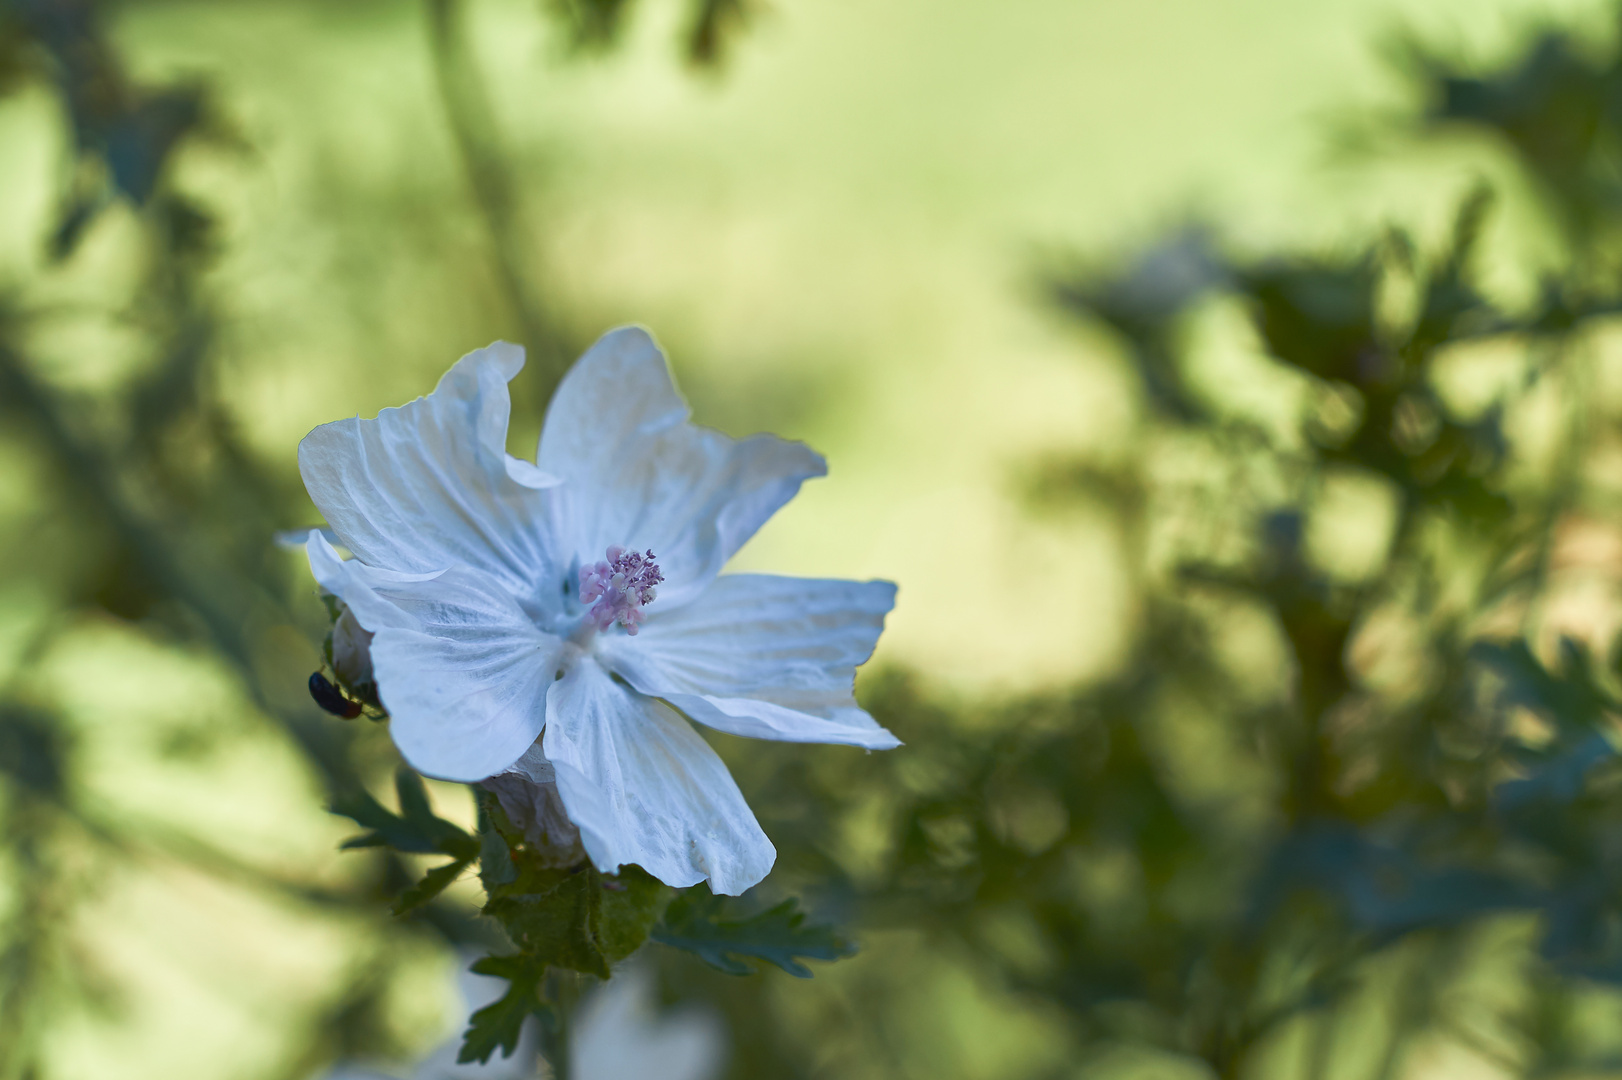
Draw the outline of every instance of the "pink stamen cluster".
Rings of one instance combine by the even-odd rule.
[[[596,601],[587,614],[600,631],[617,622],[634,636],[645,617],[642,607],[656,599],[656,585],[664,580],[650,549],[644,553],[628,552],[618,544],[607,548],[607,559],[590,566],[582,566],[579,571],[580,599],[584,602]]]

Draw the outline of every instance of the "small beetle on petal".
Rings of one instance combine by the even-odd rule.
[[[363,703],[349,698],[321,672],[317,671],[311,674],[308,685],[311,696],[318,706],[331,714],[347,719],[353,719],[361,715],[364,709]]]

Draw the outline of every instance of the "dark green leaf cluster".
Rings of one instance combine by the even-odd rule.
[[[1301,1051],[1300,1075],[1329,1076],[1360,1008],[1388,1018],[1356,1037],[1377,1038],[1375,1075],[1393,1075],[1420,1040],[1440,1031],[1516,1072],[1604,1070],[1612,1052],[1579,1024],[1573,1002],[1622,983],[1622,758],[1622,651],[1609,626],[1564,624],[1557,609],[1586,565],[1577,539],[1622,530],[1599,432],[1615,430],[1617,408],[1592,393],[1622,299],[1614,266],[1622,206],[1610,193],[1622,137],[1622,42],[1594,50],[1549,34],[1497,71],[1466,77],[1440,64],[1420,71],[1435,129],[1499,132],[1558,217],[1587,223],[1530,298],[1509,303],[1483,284],[1496,197],[1484,186],[1462,192],[1451,230],[1435,242],[1394,227],[1346,249],[1234,256],[1215,227],[1186,228],[1112,270],[1057,274],[1050,292],[1067,312],[1111,331],[1138,378],[1147,417],[1129,455],[1052,465],[1038,486],[1045,504],[1079,502],[1113,511],[1143,608],[1118,671],[1092,685],[1001,704],[963,706],[896,674],[866,683],[865,703],[908,747],[847,770],[743,750],[752,802],[787,855],[777,871],[835,894],[869,926],[928,927],[939,946],[966,954],[981,977],[1061,1011],[1084,1046],[1141,1045],[1200,1061],[1214,1076],[1243,1076]],[[1509,925],[1532,928],[1524,1011],[1495,1011],[1467,981],[1484,934]],[[1390,521],[1361,569],[1336,562],[1331,495],[1342,484],[1370,494],[1365,514]],[[822,838],[857,805],[878,810],[886,839],[875,864],[857,868]],[[1257,353],[1246,373],[1302,403],[1262,417],[1231,392],[1236,347]],[[1514,1034],[1509,1052],[1460,1035],[1473,1008]],[[781,1029],[745,1046],[751,1073],[789,1068],[770,1042],[793,1037]],[[1233,641],[1245,634],[1278,653],[1266,675],[1234,658]],[[1465,404],[1456,386],[1489,384],[1486,355],[1514,357],[1514,371]],[[898,986],[877,979],[852,1012],[882,1014]],[[1216,310],[1240,328],[1223,351],[1200,320]]]
[[[217,106],[238,88],[228,71],[204,82],[156,78],[125,61],[125,41],[107,22],[112,7],[89,0],[0,0],[0,94],[36,93],[20,107],[53,130],[23,137],[56,158],[19,167],[18,184],[49,175],[63,180],[44,221],[45,250],[0,297],[0,440],[24,497],[6,506],[8,552],[29,599],[6,631],[14,662],[0,676],[0,893],[0,1076],[43,1075],[58,1067],[62,1018],[113,1015],[118,981],[96,969],[80,903],[134,873],[171,877],[177,864],[233,889],[285,899],[300,918],[340,927],[336,964],[345,970],[319,996],[287,1011],[286,1031],[307,1043],[274,1067],[304,1077],[332,1059],[385,1057],[402,1051],[388,1012],[392,981],[424,937],[465,948],[520,950],[482,964],[517,981],[492,1045],[510,1048],[549,971],[604,973],[645,939],[669,892],[633,867],[616,877],[546,868],[489,826],[473,834],[433,813],[421,780],[407,770],[397,776],[398,809],[385,808],[365,787],[394,757],[381,726],[332,724],[285,675],[314,659],[295,642],[319,642],[307,576],[273,548],[272,535],[311,513],[287,452],[270,462],[245,440],[240,419],[253,404],[229,400],[214,261],[229,239],[200,190],[217,179],[189,166],[209,151],[240,145]],[[85,780],[102,735],[77,739],[51,674],[38,661],[91,626],[217,667],[240,694],[240,707],[198,723],[184,694],[163,703],[156,760],[120,762],[129,768],[202,767],[227,744],[284,746],[333,807],[366,830],[347,846],[368,849],[357,872],[336,886],[309,867],[287,870],[210,816],[128,813],[109,769]],[[513,254],[522,209],[459,0],[429,3],[429,53],[453,139],[494,250],[495,274],[532,358],[573,357],[561,320],[528,299],[533,266]],[[747,5],[692,4],[685,52],[700,64],[719,60]],[[93,374],[57,363],[49,348],[64,332],[112,335],[111,361]],[[608,42],[626,5],[596,1],[555,5],[583,38]],[[382,715],[374,688],[327,682],[323,707]],[[492,919],[480,919],[447,888],[476,866],[488,884]],[[372,920],[382,896],[411,919]],[[436,856],[425,875],[411,856]],[[120,271],[102,275],[110,251]]]
[[[390,811],[362,788],[335,799],[331,811],[348,817],[372,831],[344,842],[343,848],[387,847],[402,853],[448,855],[452,861],[434,868],[398,898],[392,910],[398,915],[417,909],[442,893],[480,856],[480,842],[460,828],[434,814],[421,778],[413,771],[403,766],[396,774],[396,790],[401,810],[398,814]]]
[[[996,955],[980,926],[1016,917],[1040,942],[1028,957],[1001,960],[1012,982],[1065,1004],[1106,1034],[1105,1003],[1132,999],[1162,1019],[1154,1040],[1232,1074],[1289,1020],[1337,1001],[1357,985],[1359,965],[1415,935],[1463,934],[1492,913],[1536,914],[1549,974],[1613,979],[1621,963],[1618,861],[1602,839],[1622,816],[1614,791],[1617,663],[1601,666],[1576,642],[1541,651],[1517,624],[1549,587],[1552,530],[1597,508],[1579,503],[1582,415],[1579,336],[1619,309],[1617,292],[1594,292],[1584,280],[1549,281],[1537,304],[1510,311],[1476,286],[1473,266],[1489,200],[1480,191],[1465,200],[1448,244],[1428,260],[1398,231],[1351,255],[1221,259],[1208,239],[1186,236],[1156,249],[1116,280],[1062,282],[1060,300],[1118,330],[1164,427],[1150,442],[1194,447],[1216,466],[1195,490],[1164,488],[1149,471],[1116,475],[1102,495],[1124,499],[1145,531],[1192,519],[1201,541],[1160,535],[1167,562],[1142,569],[1152,586],[1148,622],[1121,677],[1072,701],[1048,704],[1013,733],[955,747],[903,813],[887,903],[909,894],[931,904],[953,933]],[[1266,353],[1320,404],[1288,438],[1234,411],[1204,369],[1213,362],[1178,329],[1198,305],[1216,302],[1244,313]],[[1393,509],[1390,537],[1375,574],[1350,579],[1312,551],[1307,532],[1327,486],[1348,476],[1385,493]],[[1225,796],[1246,813],[1213,814],[1154,718],[1171,700],[1234,740],[1229,752],[1253,788]],[[1477,412],[1461,412],[1440,389],[1439,364],[1448,351],[1481,342],[1513,343],[1525,354],[1525,375]],[[1235,679],[1222,654],[1222,612],[1261,611],[1282,641],[1288,664],[1284,693],[1263,701]],[[1535,394],[1558,388],[1565,450],[1534,476],[1505,428]],[[1283,963],[1302,974],[1287,988],[1270,981]],[[1173,282],[1152,299],[1141,281],[1159,274]],[[1408,655],[1382,658],[1382,627]]]
[[[669,889],[637,867],[627,866],[617,875],[603,875],[588,862],[561,867],[537,851],[507,821],[496,799],[481,793],[481,812],[486,825],[482,842],[489,853],[480,866],[487,899],[482,912],[497,921],[520,952],[536,963],[608,979],[611,965],[629,956],[644,942],[670,897]]]
[[[129,71],[99,3],[15,0],[0,4],[0,94],[27,88],[50,96],[62,158],[43,259],[0,297],[0,423],[10,455],[38,475],[38,490],[8,522],[8,540],[29,546],[28,560],[7,556],[38,589],[45,616],[17,643],[24,660],[0,678],[0,803],[7,817],[1,849],[8,909],[0,927],[0,1075],[37,1075],[55,1068],[52,1031],[61,1017],[107,1009],[117,987],[89,962],[80,903],[119,876],[180,864],[234,888],[287,899],[306,917],[375,909],[376,898],[368,878],[334,888],[253,858],[215,819],[127,811],[120,785],[85,781],[86,741],[69,736],[67,714],[36,662],[87,623],[99,621],[152,644],[197,651],[239,681],[245,699],[269,725],[256,736],[284,741],[317,784],[333,794],[359,785],[348,735],[318,721],[306,701],[278,696],[267,627],[303,624],[266,539],[293,519],[297,481],[266,465],[248,446],[217,386],[216,316],[205,278],[217,246],[211,215],[196,194],[180,185],[175,162],[197,145],[227,141],[207,95],[197,83],[152,81]],[[395,1048],[380,1017],[394,961],[389,959],[333,987],[331,1016],[319,1019],[321,1053],[374,1053]],[[36,351],[41,327],[119,325],[128,367],[92,391],[65,389]],[[116,218],[131,272],[122,283],[93,289],[69,317],[41,310],[37,297],[83,269],[83,238]],[[205,726],[185,719],[194,709],[183,694],[163,703],[172,715],[151,758],[126,763],[132,769],[199,761],[244,733],[236,715],[213,715]]]
[[[1614,232],[1622,202],[1622,185],[1616,169],[1622,158],[1622,63],[1614,47],[1597,50],[1566,28],[1549,27],[1538,33],[1522,53],[1495,69],[1470,68],[1417,42],[1409,43],[1404,52],[1405,66],[1426,100],[1418,125],[1425,131],[1459,130],[1486,133],[1501,139],[1530,177],[1545,187],[1550,205],[1576,240],[1591,245],[1594,230]]]
[[[122,70],[91,3],[14,0],[1,10],[0,40],[5,42],[0,61],[0,78],[8,65],[16,74],[37,66],[56,86],[68,110],[80,163],[74,188],[52,239],[53,254],[60,259],[72,253],[87,227],[112,200],[123,197],[164,222],[179,251],[202,252],[209,229],[208,215],[193,203],[166,189],[162,181],[175,150],[186,140],[219,128],[209,117],[206,95],[199,86],[148,87],[131,80]]]
[[[854,946],[828,927],[806,924],[793,898],[753,914],[733,914],[726,899],[711,895],[703,885],[685,891],[672,902],[672,890],[635,865],[609,876],[586,862],[559,866],[551,853],[538,849],[508,820],[497,799],[477,788],[480,828],[477,837],[434,814],[420,776],[403,766],[395,776],[400,812],[391,811],[362,789],[335,800],[332,809],[370,831],[343,844],[344,848],[386,847],[405,854],[443,854],[451,860],[430,870],[395,900],[394,914],[408,914],[436,899],[475,862],[487,896],[481,912],[500,926],[515,953],[485,957],[473,970],[507,979],[510,987],[499,1001],[473,1014],[459,1060],[484,1062],[497,1048],[512,1054],[528,1017],[550,1017],[545,991],[548,971],[566,971],[607,980],[613,965],[627,958],[649,939],[696,954],[717,969],[742,976],[752,971],[739,957],[763,960],[803,979],[812,975],[799,958],[835,960],[854,954]]]

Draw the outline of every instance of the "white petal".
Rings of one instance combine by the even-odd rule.
[[[526,601],[551,561],[544,534],[544,498],[537,489],[557,482],[534,465],[511,458],[504,450],[510,406],[507,383],[523,365],[523,350],[504,342],[464,356],[441,379],[431,395],[382,412],[374,419],[351,418],[324,425],[308,434],[299,446],[299,468],[310,495],[344,545],[368,565],[407,572],[431,571],[458,565],[481,569]]]
[[[602,558],[609,544],[654,551],[666,579],[657,602],[667,610],[693,598],[742,544],[810,478],[826,474],[824,459],[803,445],[763,434],[739,441],[688,422],[689,411],[674,387],[663,355],[644,329],[628,326],[606,334],[569,370],[549,408],[537,455],[540,467],[564,479],[565,485],[551,493],[562,537],[572,542],[573,555],[588,563]]]
[[[631,862],[673,887],[691,886],[707,878],[713,891],[736,896],[766,876],[776,855],[723,763],[686,720],[668,706],[617,683],[592,659],[577,662],[549,691],[543,749],[554,768],[558,787],[569,815],[580,830],[587,852],[600,870],[610,873]]]
[[[564,646],[560,640],[539,630],[497,582],[475,570],[460,568],[429,574],[408,574],[369,567],[357,560],[342,561],[318,531],[311,533],[307,550],[316,580],[346,603],[363,628],[374,632],[371,655],[381,701],[391,715],[390,732],[404,757],[418,770],[433,777],[465,782],[477,781],[508,768],[535,742],[545,722],[545,697],[557,673]]]
[[[668,700],[696,721],[731,733],[765,739],[849,744],[872,749],[890,749],[901,743],[855,703],[853,692],[855,669],[870,657],[895,598],[895,586],[883,581],[861,582],[737,574],[719,577],[696,601],[676,611],[662,612],[651,606],[649,619],[636,636],[612,635],[600,639],[599,654],[607,666],[643,693]]]

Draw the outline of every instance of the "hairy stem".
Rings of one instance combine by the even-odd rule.
[[[558,969],[547,972],[547,996],[555,1016],[555,1027],[548,1028],[543,1037],[543,1055],[547,1063],[549,1080],[571,1080],[572,1069],[571,1050],[571,1031],[582,988],[583,977],[574,972]]]

